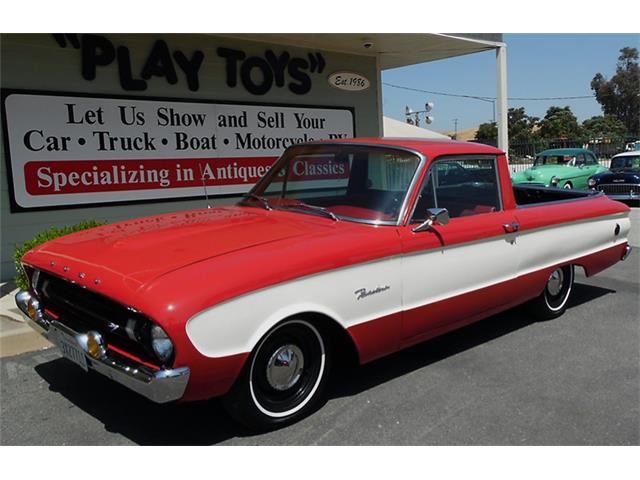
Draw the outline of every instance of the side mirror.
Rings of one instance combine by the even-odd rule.
[[[450,219],[448,210],[445,208],[431,208],[427,210],[426,220],[423,223],[411,230],[415,233],[426,231],[431,229],[433,225],[444,225],[448,224]]]

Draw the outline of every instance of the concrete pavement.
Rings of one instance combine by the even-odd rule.
[[[23,316],[15,304],[14,297],[18,290],[12,282],[0,283],[0,292],[2,292],[0,299],[0,358],[16,355],[22,353],[50,348],[52,345],[40,335],[27,325]]]

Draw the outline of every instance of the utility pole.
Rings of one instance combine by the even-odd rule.
[[[457,140],[457,128],[459,119],[458,118],[454,118],[456,119],[453,119],[454,123],[454,140]]]

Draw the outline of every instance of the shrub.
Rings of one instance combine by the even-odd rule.
[[[52,227],[45,231],[39,233],[31,239],[20,245],[16,245],[14,251],[14,260],[17,272],[16,281],[16,286],[22,290],[26,290],[29,286],[27,277],[21,263],[22,258],[27,252],[35,247],[48,241],[71,233],[103,225],[106,223],[94,220],[87,220],[71,226],[56,227]]]

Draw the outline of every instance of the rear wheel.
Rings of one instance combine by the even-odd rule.
[[[573,187],[572,183],[570,182],[566,182],[563,187],[565,189],[572,189]]]
[[[571,264],[567,266],[561,267],[554,270],[550,275],[543,291],[539,297],[535,299],[532,303],[535,315],[542,319],[550,319],[558,317],[564,313],[571,293],[574,281],[574,268]]]
[[[238,421],[251,428],[262,429],[274,428],[295,422],[310,412],[322,396],[328,375],[330,355],[329,346],[317,328],[306,320],[288,320],[276,326],[264,336],[252,353],[241,375],[232,389],[224,400],[224,404],[231,415]]]

